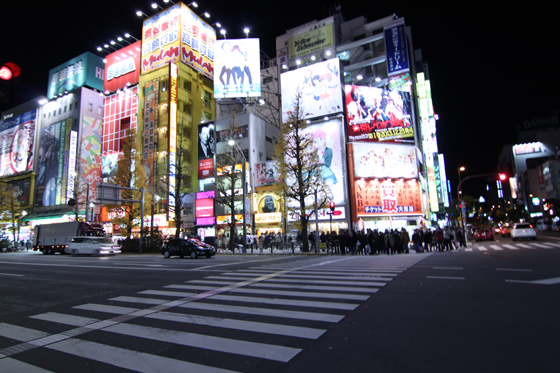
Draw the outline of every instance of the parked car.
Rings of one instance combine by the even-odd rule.
[[[494,240],[494,236],[491,229],[486,228],[480,228],[482,229],[477,229],[474,234],[474,240],[476,241],[489,240]]]
[[[504,237],[508,235],[510,235],[510,228],[512,228],[508,225],[506,226],[502,226],[501,231],[501,236]]]
[[[197,258],[199,256],[204,256],[208,259],[217,253],[214,247],[199,240],[192,238],[188,239],[172,239],[165,243],[162,248],[161,252],[164,258],[169,258],[172,256],[178,256],[182,258],[188,256],[193,259]]]
[[[84,254],[99,256],[102,255],[112,255],[121,253],[121,250],[119,246],[109,238],[89,236],[83,236],[71,238],[70,242],[63,252],[74,256]]]
[[[527,223],[519,223],[514,225],[510,232],[511,232],[511,237],[514,242],[518,239],[523,238],[527,238],[532,240],[536,240],[537,239],[537,235],[531,224]]]

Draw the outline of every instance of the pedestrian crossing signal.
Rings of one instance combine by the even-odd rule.
[[[7,81],[20,75],[21,71],[21,70],[17,64],[9,62],[4,64],[4,66],[0,67],[0,79],[5,80]]]

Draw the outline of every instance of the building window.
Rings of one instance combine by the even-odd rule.
[[[103,110],[102,106],[98,106],[98,115],[102,115],[103,111]]]
[[[207,121],[212,120],[212,114],[207,112],[203,110],[201,114],[201,119],[203,122]]]
[[[161,91],[164,92],[167,90],[167,80],[163,80],[162,82],[161,80]]]
[[[263,80],[263,84],[267,84],[272,82],[273,80],[273,78],[271,77],[265,77]]]
[[[188,81],[185,80],[184,83],[184,89],[190,92],[191,92],[192,88],[192,83]]]
[[[68,112],[67,111],[67,106],[64,106],[64,113]]]
[[[88,103],[88,111],[92,112],[93,110],[93,105],[92,103]]]
[[[62,108],[59,108],[58,111],[59,116],[62,112]]]
[[[265,141],[268,142],[272,143],[272,139],[269,137],[265,136]]]
[[[211,103],[212,98],[212,94],[205,90],[203,90],[203,94],[204,106],[207,108],[212,109],[212,101]]]

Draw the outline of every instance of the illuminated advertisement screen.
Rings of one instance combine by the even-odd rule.
[[[83,86],[88,86],[103,92],[104,80],[104,71],[105,65],[102,58],[89,52],[87,52],[49,71],[49,78],[47,94],[48,99],[52,99],[56,96]]]
[[[355,193],[357,212],[357,216],[396,215],[422,215],[421,202],[421,186],[416,180],[402,181],[392,181],[368,180],[360,179],[355,181]]]
[[[213,80],[214,47],[216,36],[215,30],[185,5],[180,3],[172,6],[145,20],[143,25],[142,46],[142,74],[163,66],[169,63],[181,61]]]
[[[216,72],[217,78],[214,82],[214,93],[215,97],[223,98],[228,97],[259,97],[261,94],[260,71],[260,52],[259,39],[239,39],[217,40],[216,43],[214,67]]]
[[[211,177],[214,177],[214,163],[216,147],[216,135],[214,123],[202,123],[198,125],[198,175],[199,179],[203,179]]]
[[[7,176],[18,173],[32,170],[33,166],[33,153],[35,136],[36,120],[36,110],[32,110],[22,114],[8,119],[1,122],[0,131],[0,177]]]
[[[133,85],[139,82],[141,56],[141,41],[136,41],[135,43],[128,45],[121,49],[106,56],[105,71],[104,90],[114,91],[125,88],[129,85]]]
[[[313,144],[313,151],[317,152],[321,165],[322,175],[327,184],[329,185],[333,195],[333,202],[341,205],[345,203],[345,178],[344,159],[345,155],[344,151],[345,147],[341,132],[342,128],[342,122],[338,119],[332,119],[307,127],[305,134],[310,136]],[[287,163],[293,163],[294,159],[287,159]]]
[[[379,88],[363,86],[345,85],[345,94],[347,110],[348,136],[349,141],[389,142],[414,144],[414,131],[411,119],[411,97],[409,92],[402,92],[398,90],[388,90],[384,88]]]
[[[301,94],[301,119],[311,118],[343,111],[343,106],[342,102],[339,66],[339,58],[334,58],[326,61],[308,66],[281,74],[282,116],[283,122],[288,122],[293,111],[297,95]]]
[[[66,203],[66,200],[62,201],[65,190],[63,192],[63,185],[66,186],[63,179],[64,177],[65,154],[68,145],[66,140],[67,134],[69,138],[72,119],[54,123],[41,128],[39,139],[39,146],[37,151],[38,165],[36,187],[36,197],[35,206],[51,206]]]
[[[292,59],[310,54],[332,46],[334,45],[333,30],[333,24],[329,24],[293,38],[289,39],[288,43],[289,59]]]
[[[143,163],[149,186],[153,184],[154,156],[156,152],[155,143],[157,139],[157,128],[159,117],[159,80],[154,80],[145,84],[144,89],[144,129],[142,133],[143,145]]]
[[[368,178],[372,177],[383,178],[389,177],[402,178],[417,178],[417,169],[416,152],[414,146],[410,146],[387,144],[357,143],[353,143],[354,175],[357,177],[363,177]]]
[[[275,161],[265,161],[267,162],[256,163],[256,177],[255,186],[269,186],[281,182],[281,175],[275,171],[274,165]]]
[[[27,206],[30,202],[30,194],[31,178],[20,179],[22,180],[11,181],[8,183],[12,189],[16,201],[22,206]]]
[[[116,152],[113,152],[103,155],[102,161],[101,172],[101,178],[110,178],[115,174],[117,170],[119,157],[123,153]]]
[[[196,195],[196,199],[210,199],[215,198],[215,191],[205,191],[203,192],[197,192]]]
[[[214,200],[212,199],[198,199],[196,200],[195,211],[195,217],[197,218],[212,217],[214,216]]]
[[[268,194],[263,196],[258,200],[257,207],[258,212],[262,214],[279,212],[281,211],[281,207],[279,202],[277,198],[270,194]]]
[[[102,174],[101,146],[102,124],[102,120],[93,118],[86,116],[82,116],[82,131],[80,149],[80,165],[77,170],[80,174],[82,189],[89,184],[89,199],[95,201],[97,193],[97,183],[101,180]],[[115,153],[111,155],[114,161],[113,165],[115,172],[119,155]],[[85,202],[85,193],[79,193],[80,198],[78,202]],[[111,175],[112,170],[107,172]],[[108,155],[103,158],[109,158]],[[81,192],[85,192],[83,189]]]
[[[536,143],[518,144],[513,146],[515,156],[516,155],[520,155],[538,153],[542,152],[542,144],[539,142],[534,142]]]
[[[404,19],[401,18],[395,22],[385,26],[384,29],[384,36],[387,60],[387,66],[388,76],[395,75],[409,70],[410,60],[409,62],[407,43]]]

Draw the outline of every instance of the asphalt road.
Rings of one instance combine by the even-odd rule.
[[[220,256],[210,259],[165,259],[160,255],[123,255],[104,258],[16,253],[0,254],[0,372],[225,372],[541,372],[559,372],[560,366],[557,356],[560,334],[558,319],[560,286],[560,236],[540,236],[537,242],[513,242],[508,238],[478,243],[460,251],[388,256],[251,256]]]

